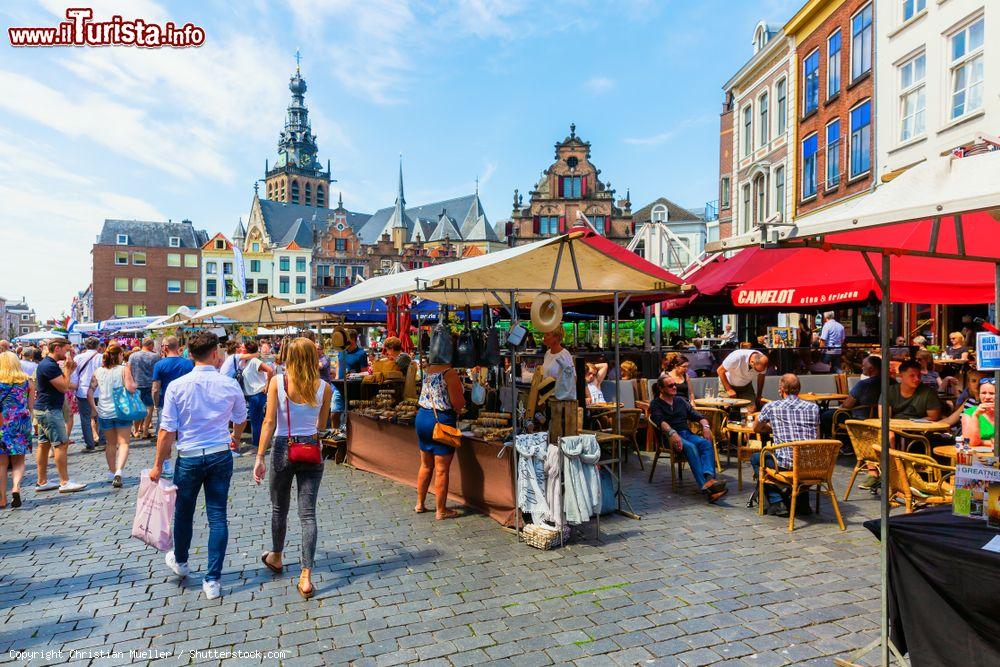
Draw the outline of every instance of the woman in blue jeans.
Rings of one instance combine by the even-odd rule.
[[[247,400],[248,414],[251,430],[252,445],[254,449],[258,448],[264,419],[267,400],[266,392],[269,382],[276,370],[261,360],[257,341],[246,341],[244,346],[245,354],[241,356],[238,366],[242,380],[242,387]],[[234,455],[239,455],[238,450],[233,448]]]
[[[267,446],[273,438],[270,479],[272,550],[261,554],[262,563],[276,574],[283,571],[283,555],[292,483],[297,485],[298,512],[301,525],[301,572],[297,589],[306,600],[314,596],[315,590],[311,580],[317,537],[316,504],[323,473],[323,465],[289,460],[289,441],[310,443],[320,448],[318,434],[327,428],[332,393],[330,385],[319,378],[319,360],[317,347],[310,339],[300,337],[287,344],[285,373],[274,377],[268,386],[266,410],[253,473],[255,482],[260,485],[267,470],[265,459]]]
[[[452,426],[456,425],[457,415],[464,409],[465,401],[461,379],[450,363],[432,363],[427,369],[424,377],[415,424],[419,443],[420,465],[417,481],[417,503],[413,511],[420,513],[426,512],[425,501],[433,475],[435,480],[434,491],[436,498],[436,519],[441,520],[455,517],[459,513],[446,507],[449,484],[449,472],[455,449],[432,439],[434,427],[437,421]],[[432,358],[432,362],[444,361]]]

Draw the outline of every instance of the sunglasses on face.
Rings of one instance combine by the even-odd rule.
[[[676,388],[677,384],[672,382],[670,383],[665,383],[661,386],[666,389]]]

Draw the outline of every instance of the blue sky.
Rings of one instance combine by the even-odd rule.
[[[716,198],[721,85],[750,57],[752,30],[760,18],[783,23],[800,4],[791,0],[675,0],[619,2],[495,0],[330,0],[162,2],[137,0],[130,2],[86,2],[98,17],[116,13],[157,22],[196,23],[207,31],[206,45],[195,49],[80,48],[12,49],[4,38],[0,53],[0,239],[7,252],[0,270],[0,294],[12,299],[26,296],[44,318],[55,315],[90,281],[90,248],[105,218],[192,219],[199,228],[229,233],[249,209],[254,179],[261,178],[266,157],[273,160],[288,98],[287,82],[299,47],[312,123],[324,162],[329,157],[347,208],[368,213],[393,202],[398,154],[403,153],[407,202],[414,205],[472,192],[478,175],[481,196],[491,222],[509,217],[514,187],[526,194],[553,159],[553,146],[575,121],[578,134],[592,143],[593,160],[620,194],[630,187],[635,209],[660,195],[692,207]],[[1,6],[2,27],[56,25],[68,4],[42,0]]]

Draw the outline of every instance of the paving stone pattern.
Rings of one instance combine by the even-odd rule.
[[[726,470],[734,491],[717,506],[707,505],[694,490],[689,472],[679,493],[671,492],[667,464],[649,485],[633,457],[626,468],[626,489],[642,520],[613,516],[602,521],[602,542],[595,542],[593,525],[575,529],[570,545],[549,552],[529,548],[489,519],[475,513],[438,523],[432,513],[415,515],[413,490],[374,475],[327,463],[319,503],[320,533],[315,574],[317,597],[305,602],[297,593],[299,531],[293,501],[284,577],[274,577],[259,563],[261,553],[270,548],[270,506],[266,488],[252,483],[250,454],[237,460],[229,503],[230,535],[221,600],[207,601],[201,593],[207,535],[202,502],[197,513],[189,579],[180,583],[165,568],[162,555],[129,537],[140,470],[152,463],[152,443],[134,445],[123,490],[106,484],[104,456],[71,446],[71,476],[91,484],[82,494],[33,493],[34,465],[29,463],[23,509],[3,511],[0,535],[0,663],[18,659],[11,651],[36,652],[30,664],[143,664],[159,654],[158,665],[259,662],[287,665],[349,664],[383,666],[412,663],[427,665],[742,665],[831,664],[833,659],[878,636],[878,544],[860,523],[878,512],[877,499],[862,490],[841,507],[849,528],[840,532],[827,502],[821,515],[798,520],[794,534],[786,532],[787,520],[760,516],[743,506],[750,489],[736,494],[734,468]],[[848,470],[844,459],[837,478],[842,497]],[[243,651],[235,662],[223,652]]]

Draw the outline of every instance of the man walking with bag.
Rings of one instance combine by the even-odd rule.
[[[194,514],[199,493],[204,486],[207,519],[209,524],[208,565],[203,584],[203,592],[210,601],[222,595],[220,581],[228,540],[227,503],[233,463],[230,447],[229,421],[234,424],[233,438],[240,439],[247,420],[247,408],[242,391],[236,381],[217,372],[223,360],[217,335],[210,332],[200,332],[188,340],[188,350],[195,363],[193,371],[170,382],[164,397],[155,462],[149,476],[154,483],[160,478],[164,461],[169,457],[175,442],[178,453],[173,482],[178,487],[174,521],[174,549],[166,554],[165,563],[180,578],[189,573],[188,556],[192,535]]]

